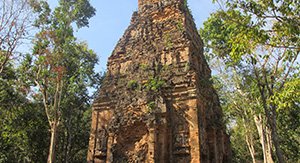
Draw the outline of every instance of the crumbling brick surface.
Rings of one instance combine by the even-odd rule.
[[[139,163],[144,162],[151,163],[155,162],[159,163],[170,162],[185,163],[230,162],[230,148],[229,139],[222,121],[222,114],[218,97],[210,82],[211,72],[203,55],[203,44],[195,26],[193,19],[188,10],[184,0],[139,0],[139,10],[133,13],[131,23],[109,58],[107,66],[108,70],[93,106],[92,123],[87,162],[104,163],[110,162],[121,163],[126,162]]]

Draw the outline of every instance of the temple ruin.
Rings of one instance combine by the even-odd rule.
[[[87,161],[91,163],[188,163],[222,163],[231,161],[229,138],[225,131],[219,100],[211,82],[211,71],[203,55],[203,43],[199,35],[191,15],[186,4],[186,0],[138,0],[138,11],[134,12],[129,26],[120,40],[109,58],[107,66],[107,73],[93,105],[92,123]]]

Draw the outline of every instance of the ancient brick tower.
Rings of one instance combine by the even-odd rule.
[[[107,73],[93,106],[92,125],[87,162],[102,163],[123,163],[128,162],[145,163],[204,163],[209,162],[213,163],[230,162],[230,153],[229,140],[224,128],[218,97],[210,82],[211,72],[203,56],[203,44],[184,0],[139,0],[139,10],[133,14],[131,22],[109,59]]]

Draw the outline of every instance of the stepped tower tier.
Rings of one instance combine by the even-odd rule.
[[[138,12],[134,12],[129,26],[115,48],[108,60],[107,73],[93,105],[92,121],[87,162],[102,163],[142,162],[149,163],[209,163],[230,162],[230,149],[229,138],[225,131],[225,127],[222,121],[222,114],[218,97],[210,82],[211,72],[203,55],[203,44],[184,0],[138,0],[139,6]]]

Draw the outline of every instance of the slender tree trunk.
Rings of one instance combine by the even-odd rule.
[[[253,140],[253,136],[251,132],[250,130],[249,132],[248,122],[250,121],[246,122],[245,118],[243,118],[243,125],[246,131],[245,136],[246,143],[249,151],[251,155],[252,161],[254,163],[256,163],[255,154],[255,150]],[[245,115],[246,116],[247,116],[246,112]]]
[[[58,125],[57,125],[58,123],[57,122],[53,122],[51,128],[51,135],[50,146],[49,150],[48,161],[46,162],[51,163],[55,163],[56,153],[55,153],[56,151],[55,150],[57,138]]]
[[[251,155],[252,161],[254,163],[256,163],[255,154],[255,150],[253,140],[252,135],[250,135],[246,134],[245,136],[247,145]]]
[[[277,158],[278,158],[278,162],[280,163],[284,163],[285,162],[282,152],[280,148],[280,144],[277,132],[276,116],[276,112],[274,108],[274,107],[271,106],[272,110],[272,113],[269,118],[271,131],[271,135],[272,141],[274,145]]]
[[[261,114],[257,115],[254,115],[254,119],[258,132],[260,140],[260,141],[262,148],[264,160],[264,163],[274,163],[274,162],[272,158],[272,150],[269,137],[270,136],[267,132],[266,129],[263,124],[263,119]]]

